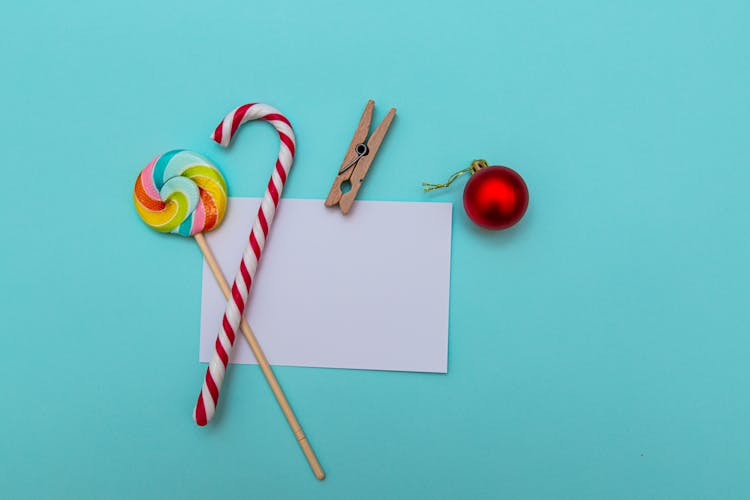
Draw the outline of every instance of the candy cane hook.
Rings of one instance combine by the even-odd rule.
[[[228,114],[212,135],[213,140],[225,147],[229,145],[240,125],[251,120],[264,120],[276,127],[281,143],[276,165],[261,204],[231,290],[231,294],[215,344],[215,351],[210,361],[194,413],[194,419],[198,425],[205,425],[213,417],[218,401],[220,388],[226,371],[238,328],[244,312],[248,296],[274,215],[285,183],[293,162],[295,147],[295,137],[291,124],[277,109],[265,104],[253,103],[240,106]],[[244,331],[250,347],[309,463],[318,479],[323,479],[325,475],[255,336],[250,332]]]

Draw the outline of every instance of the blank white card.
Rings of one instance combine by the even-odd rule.
[[[344,216],[338,208],[326,208],[321,200],[284,199],[277,210],[250,294],[245,315],[271,364],[297,366],[447,373],[452,204],[448,203],[357,201],[349,214]],[[236,272],[261,200],[254,198],[230,198],[226,218],[217,230],[207,234],[207,239],[230,284]],[[210,360],[226,303],[208,267],[204,261],[202,282],[200,362]],[[243,336],[238,333],[231,362],[249,364],[255,360]]]

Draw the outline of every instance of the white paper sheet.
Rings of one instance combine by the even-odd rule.
[[[447,373],[449,293],[452,210],[450,203],[382,202],[358,201],[346,217],[337,209],[324,207],[322,200],[285,199],[281,201],[262,256],[245,315],[271,363],[281,365]],[[230,198],[228,214],[219,229],[207,234],[207,239],[230,284],[238,267],[260,200],[253,198]],[[200,361],[207,362],[211,355],[226,303],[210,271],[203,262]],[[238,335],[231,361],[237,363],[256,363],[244,337]]]

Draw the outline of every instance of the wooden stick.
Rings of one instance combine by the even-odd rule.
[[[315,476],[320,480],[325,479],[325,473],[322,468],[277,379],[256,337],[248,323],[243,317],[241,323],[241,329],[283,413],[305,456]],[[194,237],[200,248],[225,298],[229,300],[231,293],[231,289],[202,233],[198,233]]]

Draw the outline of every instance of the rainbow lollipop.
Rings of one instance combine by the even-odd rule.
[[[135,183],[134,196],[135,207],[142,220],[156,231],[194,237],[225,298],[229,301],[232,291],[202,233],[217,227],[223,219],[227,206],[227,186],[222,174],[212,162],[200,154],[186,150],[173,150],[156,157],[141,171]],[[299,443],[309,464],[318,478],[323,479],[325,475],[256,337],[246,320],[242,318],[240,328],[260,366],[261,370]],[[209,364],[208,374],[220,384],[226,370],[220,359],[214,356]],[[217,347],[228,348],[220,345],[221,340],[217,338]],[[215,397],[218,397],[218,388],[214,387]]]
[[[160,232],[169,232],[185,236],[195,236],[203,232],[212,230],[222,221],[227,207],[227,189],[225,180],[217,167],[200,154],[186,150],[173,150],[154,158],[141,172],[136,181],[134,193],[134,203],[139,215],[146,224]]]

